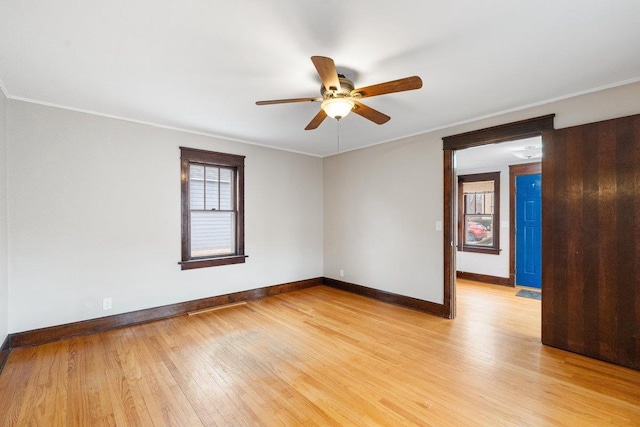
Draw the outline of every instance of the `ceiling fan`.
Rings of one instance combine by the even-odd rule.
[[[258,101],[256,105],[265,105],[300,102],[321,102],[321,109],[304,130],[316,129],[327,116],[340,120],[352,111],[357,114],[379,125],[383,124],[390,120],[390,117],[358,101],[363,98],[422,88],[422,81],[418,75],[356,89],[352,81],[337,72],[334,62],[331,58],[319,56],[312,56],[311,59],[322,81],[322,85],[320,90],[321,96],[317,97],[285,99],[278,100]]]

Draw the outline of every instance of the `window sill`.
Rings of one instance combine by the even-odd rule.
[[[473,247],[469,246],[461,246],[463,247],[458,246],[457,249],[462,252],[468,252],[481,253],[486,254],[499,255],[501,251],[500,249],[490,248]]]
[[[245,263],[245,259],[249,256],[245,255],[231,255],[233,256],[210,258],[197,259],[186,261],[182,261],[178,263],[181,265],[181,270],[185,270],[218,266]]]

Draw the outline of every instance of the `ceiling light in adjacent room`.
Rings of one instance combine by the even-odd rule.
[[[542,157],[542,148],[537,146],[526,146],[522,149],[511,153],[512,155],[520,159],[526,159],[524,160],[533,159],[537,159]]]

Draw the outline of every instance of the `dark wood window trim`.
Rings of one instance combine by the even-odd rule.
[[[244,244],[244,156],[183,147],[180,147],[181,153],[181,196],[182,236],[181,247],[182,259],[180,263],[182,270],[217,266],[244,263],[246,258]],[[235,237],[235,254],[206,258],[190,258],[190,227],[189,184],[189,165],[195,163],[231,168],[234,170],[235,188],[235,210],[237,211]]]
[[[500,172],[490,172],[486,173],[458,175],[458,243],[457,247],[459,251],[480,253],[496,255],[500,254]],[[494,181],[494,203],[492,231],[493,235],[493,245],[484,247],[466,244],[464,221],[465,216],[464,203],[463,184],[469,182],[479,182],[482,181]]]
[[[443,316],[447,318],[455,318],[456,312],[455,278],[456,270],[455,260],[456,250],[454,239],[456,227],[455,217],[456,213],[455,208],[456,176],[454,164],[455,150],[499,142],[511,141],[531,136],[542,135],[543,141],[550,136],[554,129],[554,120],[555,114],[544,116],[479,130],[451,136],[443,138],[443,198],[444,202],[443,223],[443,251],[444,255],[443,264],[444,276],[443,280],[444,308]]]
[[[516,186],[516,177],[522,175],[528,175],[542,173],[541,162],[536,163],[532,163],[513,165],[509,166],[509,172],[510,176],[509,183],[509,192],[510,196],[509,211],[509,223],[512,228],[515,227],[515,220],[516,212],[515,208]],[[515,287],[515,264],[516,250],[515,233],[510,233],[509,276],[509,286]]]

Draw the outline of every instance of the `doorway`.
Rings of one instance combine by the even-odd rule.
[[[515,176],[515,218],[514,222],[515,246],[512,250],[515,254],[515,285],[541,289],[541,256],[542,252],[541,241],[542,230],[541,215],[542,194],[541,190],[542,176],[539,172],[534,174],[521,174]]]
[[[524,139],[530,137],[541,136],[543,145],[545,137],[549,138],[554,129],[553,124],[554,114],[513,123],[451,136],[443,138],[444,194],[444,208],[443,225],[444,237],[443,241],[444,257],[444,292],[443,307],[444,317],[454,318],[456,313],[455,294],[456,264],[456,247],[455,240],[457,223],[456,206],[456,176],[455,155],[457,150],[485,145]]]
[[[542,222],[542,214],[541,210],[542,198],[541,190],[542,182],[542,168],[540,162],[509,166],[509,223],[514,225],[514,233],[510,233],[509,240],[510,253],[509,258],[509,286],[521,285],[542,288]],[[529,188],[517,191],[518,180],[526,177],[538,174],[540,180],[536,187],[531,188],[531,183],[527,184],[534,192],[534,206],[529,207],[534,210],[528,215],[538,214],[536,224],[526,224],[535,228],[526,231],[524,224],[519,224],[518,217],[522,216],[525,206],[518,207],[518,194],[523,198],[524,194]],[[516,272],[524,273],[518,278]],[[527,276],[534,273],[537,277]],[[528,239],[525,235],[529,231]],[[526,201],[520,200],[523,205]]]
[[[456,277],[504,286],[524,285],[530,287],[540,288],[541,232],[540,212],[541,198],[541,171],[542,139],[538,136],[529,138],[470,148],[456,151],[457,202]],[[516,182],[529,179],[533,173],[539,176],[533,183],[522,184],[520,191],[516,191]],[[519,224],[522,213],[526,213],[526,224]],[[518,278],[514,276],[515,271],[527,274]],[[516,194],[520,203],[516,203]]]

